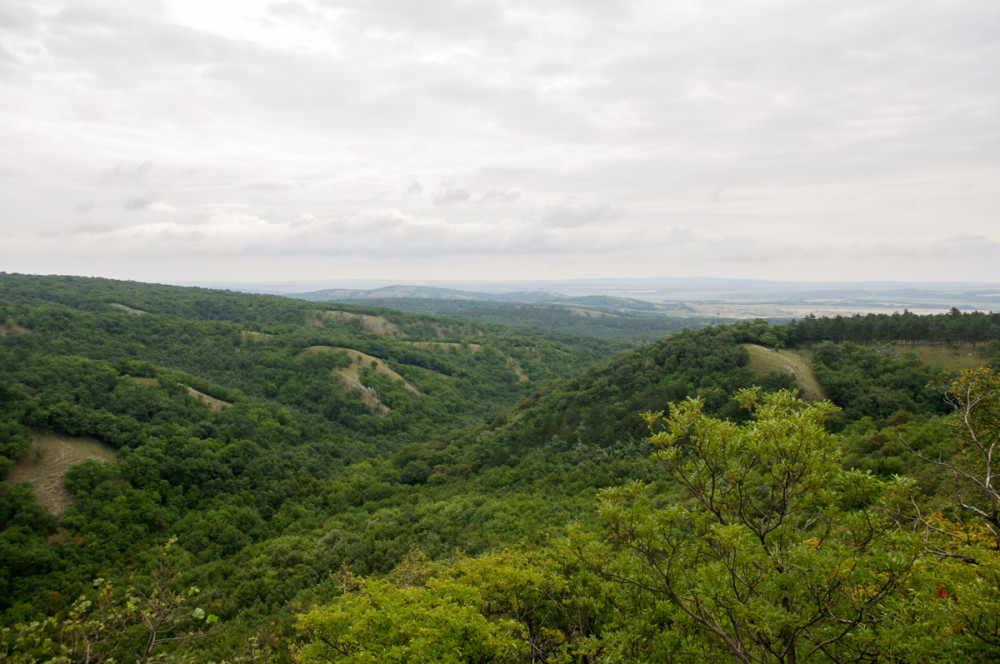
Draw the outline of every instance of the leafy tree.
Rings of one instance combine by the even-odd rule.
[[[198,587],[183,588],[179,583],[179,569],[185,558],[174,546],[175,537],[156,550],[145,574],[132,579],[133,583],[125,590],[117,589],[111,581],[96,579],[92,596],[81,596],[70,608],[65,618],[47,617],[42,620],[5,627],[0,632],[0,659],[13,664],[85,664],[126,660],[142,663],[150,662],[155,650],[158,654],[167,646],[202,636],[206,627],[217,620],[197,604]],[[171,658],[157,657],[156,661],[177,661]]]
[[[958,453],[951,457],[930,458],[915,451],[921,458],[943,467],[952,473],[954,479],[955,499],[958,510],[956,518],[963,523],[971,518],[989,533],[993,550],[1000,550],[1000,481],[996,478],[1000,470],[1000,376],[987,367],[975,370],[966,370],[950,387],[946,399],[953,406],[957,420],[955,428],[961,447]]]
[[[307,642],[296,659],[302,664],[337,662],[356,664],[404,663],[451,664],[522,661],[525,654],[524,643],[519,639],[520,625],[512,619],[490,620],[483,613],[484,600],[478,588],[472,585],[427,578],[429,573],[418,556],[410,555],[390,578],[356,580],[347,570],[340,573],[344,594],[331,605],[317,607],[300,617],[298,628],[306,634]]]
[[[932,571],[939,597],[952,599],[943,616],[946,627],[955,634],[970,636],[993,657],[1000,655],[1000,486],[996,477],[1000,469],[1000,376],[987,367],[963,372],[950,386],[946,399],[955,409],[954,429],[959,447],[956,454],[932,457],[904,442],[915,455],[943,469],[952,476],[954,496],[951,508],[943,511],[929,511],[917,509],[915,522],[925,530],[928,551],[940,560]]]
[[[676,629],[692,629],[703,637],[716,657],[744,662],[851,661],[876,658],[874,639],[885,605],[896,598],[916,555],[910,538],[898,531],[882,506],[906,485],[893,486],[867,475],[842,470],[838,462],[838,442],[822,425],[835,408],[826,401],[808,405],[786,390],[759,398],[756,390],[743,390],[737,399],[754,414],[752,420],[741,425],[704,416],[702,401],[689,400],[673,407],[668,419],[661,413],[646,414],[650,428],[664,424],[651,438],[665,473],[684,491],[681,501],[665,503],[640,482],[603,492],[599,506],[611,532],[610,543],[615,556],[601,570],[610,579],[645,590],[673,607]]]

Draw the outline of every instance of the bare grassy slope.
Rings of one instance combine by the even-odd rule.
[[[13,485],[31,481],[38,501],[56,516],[61,516],[72,501],[72,496],[65,487],[63,481],[64,475],[71,465],[90,459],[102,461],[112,461],[116,459],[114,449],[92,438],[80,437],[45,432],[32,434],[32,443],[28,455],[18,461],[8,474],[6,481]]]
[[[811,369],[809,358],[800,351],[784,350],[777,350],[754,344],[744,344],[750,354],[749,366],[752,371],[763,374],[773,371],[790,374],[794,377],[799,390],[804,399],[812,401],[826,398]]]

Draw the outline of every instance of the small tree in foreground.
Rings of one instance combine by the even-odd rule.
[[[160,657],[161,647],[200,637],[216,619],[197,604],[198,587],[180,587],[178,580],[181,562],[176,555],[175,538],[171,538],[167,543],[157,549],[144,574],[132,579],[133,584],[123,591],[104,579],[94,580],[95,595],[81,596],[70,608],[66,618],[48,617],[40,621],[19,624],[0,630],[0,661],[16,664],[93,664],[124,661],[144,663],[179,660]]]
[[[672,502],[660,500],[641,483],[604,491],[599,506],[610,529],[610,545],[619,553],[603,566],[605,577],[641,589],[674,607],[673,630],[700,633],[710,650],[699,657],[742,662],[856,661],[877,658],[879,625],[886,604],[896,599],[916,556],[913,538],[901,532],[882,507],[907,488],[902,480],[894,486],[862,473],[844,471],[838,463],[838,443],[822,423],[836,408],[826,401],[808,405],[786,390],[759,398],[757,390],[744,390],[737,400],[754,414],[751,422],[737,424],[704,416],[700,400],[689,400],[672,407],[669,418],[660,413],[646,414],[656,452],[668,476],[682,488],[686,498]]]
[[[927,551],[938,560],[932,568],[939,596],[948,601],[946,614],[949,632],[972,637],[989,657],[995,658],[1000,650],[1000,476],[1000,376],[988,368],[965,370],[950,386],[945,399],[953,406],[955,418],[952,422],[956,436],[957,448],[953,454],[929,457],[902,441],[916,456],[945,470],[953,481],[953,497],[950,508],[940,511],[923,510],[914,502],[916,527],[924,532]]]

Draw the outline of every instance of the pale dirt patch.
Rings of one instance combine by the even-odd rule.
[[[517,377],[519,382],[524,382],[530,380],[526,374],[516,360],[508,356],[507,360],[507,364],[513,371]]]
[[[754,344],[743,344],[750,354],[749,367],[754,373],[763,374],[773,371],[791,374],[795,379],[796,384],[803,398],[808,401],[814,401],[826,398],[810,367],[808,358],[798,351],[782,350],[777,350]]]
[[[142,310],[130,307],[124,304],[111,302],[110,306],[121,310],[126,312],[130,314],[139,315],[148,314],[149,312]]]
[[[101,461],[114,461],[116,457],[115,450],[109,446],[91,437],[78,437],[46,432],[32,432],[32,442],[27,455],[18,461],[8,474],[6,481],[12,485],[31,481],[38,502],[47,508],[53,514],[61,517],[73,500],[63,481],[66,472],[71,465],[90,459]]]
[[[352,378],[344,377],[344,382],[347,386],[349,390],[358,391],[360,400],[374,412],[382,417],[386,416],[391,410],[379,399],[377,392],[373,389],[364,385],[358,380]]]

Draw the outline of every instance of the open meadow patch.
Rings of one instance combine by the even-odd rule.
[[[404,388],[416,394],[420,394],[419,390],[398,373],[387,366],[383,360],[354,349],[330,346],[311,346],[300,352],[300,356],[307,353],[324,352],[343,352],[347,354],[351,361],[350,365],[332,370],[350,383],[360,384],[360,370],[364,367],[369,367],[378,374],[386,376],[393,380],[402,381]]]
[[[139,309],[131,307],[121,303],[113,302],[109,304],[112,307],[123,311],[130,314],[137,315],[141,315],[148,314],[149,312]]]
[[[749,367],[752,371],[758,374],[764,374],[775,371],[792,375],[803,398],[809,401],[813,401],[826,398],[810,366],[809,358],[797,351],[785,350],[777,350],[754,344],[744,344],[750,354]]]
[[[10,334],[26,334],[31,331],[13,322],[8,322],[0,324],[0,337]]]
[[[440,342],[424,341],[411,341],[410,344],[416,347],[428,349],[433,349],[445,351],[469,352],[474,353],[482,349],[482,345],[477,343]]]
[[[364,330],[383,337],[401,337],[406,336],[398,326],[390,321],[380,316],[369,315],[337,310],[338,311],[307,312],[306,325],[317,327],[322,327],[325,321],[333,321],[344,323],[358,321]]]
[[[114,461],[116,457],[115,450],[109,446],[93,438],[72,436],[48,432],[32,432],[32,442],[27,455],[19,460],[9,472],[6,481],[12,485],[29,481],[33,486],[37,501],[57,516],[62,516],[73,499],[63,482],[66,471],[74,464],[91,459],[101,461]]]
[[[989,343],[958,342],[954,343],[921,343],[896,343],[889,347],[888,351],[895,357],[903,358],[908,353],[912,352],[920,362],[934,368],[950,371],[959,371],[976,368],[988,364],[990,359]]]

